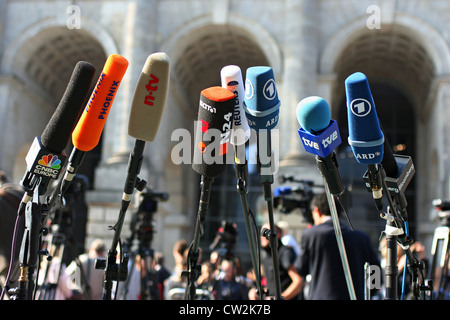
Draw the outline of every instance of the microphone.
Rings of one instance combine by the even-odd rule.
[[[214,86],[201,91],[199,106],[198,119],[196,127],[195,141],[192,168],[201,175],[212,179],[225,171],[225,160],[231,136],[232,119],[235,102],[235,94],[229,90],[218,86]]]
[[[259,242],[259,237],[255,228],[251,228],[251,221],[249,216],[252,214],[249,208],[248,199],[248,192],[247,188],[248,182],[248,166],[246,158],[245,146],[250,137],[251,132],[243,106],[243,102],[245,93],[241,70],[237,65],[229,65],[221,68],[221,85],[234,93],[236,97],[233,115],[233,123],[230,143],[234,145],[235,157],[235,166],[237,181],[237,190],[241,198],[241,202],[243,211],[252,262],[257,284],[257,293],[263,292],[260,286],[260,269],[257,258],[257,248],[255,243]]]
[[[229,65],[221,69],[221,86],[231,91],[235,94],[235,105],[233,115],[233,123],[230,143],[234,145],[236,174],[238,181],[238,186],[237,184],[238,191],[243,197],[248,192],[246,191],[248,180],[248,168],[246,158],[245,145],[250,137],[251,133],[245,113],[243,109],[244,88],[241,70],[237,65]],[[247,202],[243,199],[245,203]]]
[[[268,205],[269,227],[271,231],[267,234],[272,254],[275,283],[275,295],[276,299],[281,299],[281,287],[279,273],[278,253],[277,244],[277,234],[273,218],[273,203],[271,187],[273,180],[272,155],[271,138],[271,130],[278,124],[279,110],[281,103],[278,96],[273,70],[267,66],[255,66],[247,69],[246,74],[244,108],[248,121],[250,127],[256,131],[257,139],[257,165],[260,176],[260,180],[263,187],[264,197]],[[261,150],[262,146],[266,149]]]
[[[384,135],[381,129],[372,96],[366,76],[360,72],[356,72],[349,76],[345,81],[345,87],[347,103],[348,125],[349,133],[348,142],[354,154],[356,159],[359,163],[368,165],[368,182],[376,205],[379,211],[382,212],[382,178],[379,166],[383,159],[384,151]]]
[[[233,115],[233,123],[232,130],[231,139],[230,143],[237,146],[243,145],[249,140],[251,133],[247,118],[243,109],[243,102],[245,93],[241,70],[238,66],[233,65],[229,65],[221,68],[221,86],[233,92],[236,96],[235,101],[235,105]]]
[[[272,68],[265,66],[257,66],[248,68],[246,72],[245,93],[245,98],[243,106],[248,120],[249,126],[257,132],[262,129],[271,130],[277,125],[278,121],[279,110],[281,103],[278,97],[276,85]]]
[[[163,52],[158,52],[149,55],[142,69],[140,77],[138,81],[134,95],[130,112],[128,128],[128,134],[132,137],[136,138],[134,149],[130,155],[128,170],[128,174],[124,188],[123,201],[129,202],[136,184],[136,180],[141,168],[143,153],[146,141],[154,141],[158,130],[163,113],[167,96],[169,83],[169,58],[167,54]],[[142,184],[139,188],[143,189]]]
[[[124,221],[126,212],[131,201],[133,192],[135,188],[142,192],[146,185],[146,181],[138,178],[142,164],[145,145],[146,141],[152,141],[155,139],[161,120],[167,96],[169,80],[169,58],[165,52],[158,52],[149,55],[142,69],[135,91],[130,112],[128,130],[128,134],[136,139],[133,151],[130,153],[126,177],[118,221],[113,228],[115,231],[110,249],[108,253],[107,261],[98,262],[96,268],[105,270],[105,275],[103,297],[104,300],[110,300],[112,293],[112,282],[114,279],[125,280],[118,274],[117,270],[127,268],[126,263],[128,260],[124,258],[119,268],[116,264],[117,248]]]
[[[111,54],[108,58],[99,77],[94,89],[82,115],[72,135],[72,142],[77,149],[83,151],[91,151],[98,143],[113,102],[121,81],[128,67],[128,62],[123,56],[116,54]]]
[[[384,138],[383,130],[376,113],[375,106],[372,96],[367,78],[362,72],[356,72],[348,77],[345,81],[346,92],[348,107],[349,135],[349,143],[357,160],[359,163],[368,164],[368,172],[364,177],[372,191],[377,207],[381,212],[382,205],[381,201],[382,195],[382,180],[386,181],[386,186],[389,192],[397,198],[401,207],[401,211],[405,214],[407,205],[404,191],[411,180],[415,172],[411,157],[393,154],[387,139]],[[379,173],[379,164],[382,167],[384,172]]]
[[[349,135],[348,142],[352,149],[356,159],[359,163],[371,165],[381,163],[383,156],[383,150],[384,136],[381,130],[373,99],[366,76],[360,72],[356,72],[348,77],[345,81],[345,85],[347,101]]]
[[[148,56],[141,73],[134,95],[129,118],[128,134],[136,139],[146,141],[154,141],[158,130],[163,113],[167,95],[169,83],[169,58],[167,54],[163,52],[157,52]]]
[[[301,100],[296,109],[297,115],[297,119],[300,125],[298,132],[306,151],[315,154],[318,167],[325,181],[325,188],[336,238],[349,295],[352,300],[356,299],[354,287],[343,238],[342,234],[334,197],[342,194],[344,189],[338,169],[338,163],[334,149],[340,145],[341,141],[337,124],[335,120],[330,120],[331,112],[328,104],[322,97],[312,96]],[[344,209],[344,212],[352,230],[353,228],[349,218]]]
[[[66,155],[64,151],[82,108],[84,101],[88,94],[91,82],[95,72],[94,66],[87,62],[79,61],[75,67],[65,91],[61,100],[40,137],[36,136],[26,157],[27,170],[20,183],[25,192],[18,209],[16,220],[16,226],[20,216],[25,213],[25,224],[19,256],[20,264],[20,274],[18,286],[10,291],[12,300],[19,299],[31,300],[34,287],[33,273],[38,261],[40,243],[39,238],[42,232],[42,223],[41,216],[43,208],[39,203],[39,196],[45,194],[50,181],[58,178],[66,160]],[[11,273],[11,268],[7,275],[5,288],[7,288]],[[13,247],[15,246],[17,234],[13,234]],[[1,297],[3,297],[6,291],[2,290]],[[11,254],[12,260],[15,254]]]
[[[107,118],[122,79],[128,67],[128,61],[123,57],[117,54],[113,54],[108,57],[105,63],[102,71],[92,92],[90,97],[72,134],[72,142],[74,147],[71,153],[64,177],[59,190],[61,196],[66,192],[84,159],[86,153],[96,147],[99,141]]]
[[[271,143],[271,131],[278,123],[279,110],[281,103],[278,97],[274,76],[272,68],[265,66],[255,66],[247,69],[245,87],[245,97],[243,106],[248,120],[249,126],[256,131],[258,143],[257,144],[257,159],[258,169],[261,175],[266,179],[273,181],[272,177],[273,171],[271,165],[272,156]],[[266,149],[261,150],[262,146]],[[263,143],[265,139],[266,144]]]
[[[386,236],[388,256],[386,267],[386,295],[388,299],[395,298],[397,294],[397,264],[396,259],[397,245],[394,241],[395,237],[404,251],[408,261],[407,265],[414,283],[418,278],[418,270],[423,268],[410,250],[410,245],[414,241],[408,236],[407,215],[406,209],[407,203],[404,192],[415,171],[410,157],[394,156],[389,145],[385,139],[377,116],[374,103],[367,78],[362,72],[356,72],[348,77],[345,81],[345,85],[348,109],[349,135],[348,141],[358,162],[368,165],[368,170],[364,176],[368,188],[372,190],[372,194],[381,217],[387,221],[385,232]],[[387,199],[392,215],[382,213],[382,206],[383,189],[385,190]],[[391,196],[392,194],[400,208],[397,208]],[[391,177],[386,177],[385,165]],[[421,287],[417,283],[412,286]]]
[[[341,141],[338,126],[336,121],[330,119],[331,113],[328,103],[323,98],[315,96],[311,96],[300,101],[296,109],[297,119],[300,125],[298,133],[306,151],[315,154],[319,170],[327,183],[331,194],[339,196],[344,192],[344,188],[342,182],[338,169],[338,163],[334,149],[340,145]]]
[[[27,164],[27,170],[20,184],[28,193],[34,189],[38,178],[41,178],[39,194],[44,194],[51,179],[57,179],[65,163],[67,157],[64,151],[81,112],[83,104],[89,92],[92,79],[95,73],[95,67],[91,64],[85,61],[81,61],[76,64],[67,87],[56,109],[45,128],[41,136],[35,138],[25,159]]]
[[[185,295],[185,299],[195,299],[196,292],[195,283],[197,276],[197,270],[198,250],[200,239],[204,232],[203,227],[204,222],[209,206],[209,202],[211,189],[214,178],[225,171],[225,158],[228,151],[228,146],[230,141],[233,111],[235,104],[235,94],[226,88],[216,86],[201,90],[199,105],[198,120],[196,124],[194,151],[192,168],[201,175],[201,182],[200,187],[201,191],[193,242],[192,240],[188,254],[187,283]]]

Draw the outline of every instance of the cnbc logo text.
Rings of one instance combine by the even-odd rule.
[[[48,177],[52,179],[57,179],[60,172],[61,166],[61,161],[58,157],[57,155],[48,154],[43,156],[42,157],[34,167],[32,171],[32,173],[42,176]]]

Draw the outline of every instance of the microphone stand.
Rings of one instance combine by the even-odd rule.
[[[242,158],[238,156],[239,149],[235,144],[235,162],[237,181],[237,190],[240,196],[243,210],[244,217],[249,245],[250,253],[256,280],[257,292],[258,296],[262,299],[261,279],[260,268],[260,264],[257,258],[257,248],[260,248],[260,240],[259,235],[257,229],[251,227],[251,223],[249,219],[251,212],[249,208],[248,199],[247,195],[248,195],[247,185],[248,183],[248,168],[246,164],[245,155]],[[255,241],[259,244],[255,247]]]
[[[196,290],[195,282],[197,278],[197,274],[201,266],[198,265],[199,251],[198,249],[201,236],[205,233],[203,228],[205,219],[209,206],[209,204],[211,189],[214,178],[202,175],[200,185],[201,193],[200,197],[196,223],[194,234],[194,238],[190,246],[187,258],[188,262],[187,270],[182,273],[183,276],[187,276],[187,285],[185,293],[185,300],[195,300]]]
[[[387,199],[388,206],[386,215],[380,210],[380,217],[386,220],[386,227],[385,231],[387,252],[385,277],[386,279],[386,300],[394,300],[398,299],[397,282],[398,269],[397,264],[397,243],[401,246],[407,258],[407,267],[412,277],[412,292],[417,300],[422,292],[433,290],[431,284],[423,276],[424,264],[417,259],[412,253],[409,246],[415,241],[405,233],[403,223],[407,220],[406,206],[406,202],[403,191],[411,179],[414,168],[409,163],[403,169],[399,177],[403,179],[401,182],[399,178],[387,177],[384,169],[382,165],[376,165],[376,179],[382,183],[382,190]],[[419,277],[422,273],[422,282],[428,284],[419,284]],[[394,197],[391,196],[391,190],[394,190]],[[400,206],[400,211],[396,208]],[[391,187],[395,184],[396,188]],[[365,178],[368,177],[366,172]]]
[[[267,151],[266,156],[270,157],[268,163],[262,163],[260,160],[260,146],[261,138],[259,130],[257,133],[257,167],[260,174],[260,181],[263,187],[264,197],[267,203],[270,232],[265,234],[268,238],[272,256],[272,261],[274,270],[275,290],[276,288],[275,297],[277,300],[281,300],[281,287],[279,269],[278,242],[273,216],[273,203],[271,185],[274,183],[271,165],[271,159],[272,155],[271,148],[271,133],[268,129],[266,138],[267,142]]]
[[[344,243],[337,211],[335,204],[334,198],[330,191],[328,184],[325,180],[324,182],[325,188],[330,209],[334,229],[338,247],[345,276],[347,286],[349,294],[351,300],[356,300],[356,296],[354,288],[350,269],[348,261]]]
[[[22,241],[19,258],[20,260],[20,275],[18,281],[18,287],[9,291],[13,294],[12,300],[32,300],[35,286],[33,278],[38,261],[40,250],[41,220],[42,214],[45,210],[45,206],[39,202],[39,196],[46,187],[45,183],[41,185],[42,178],[34,178],[33,195],[32,200],[27,202],[25,209],[25,228]]]
[[[127,277],[127,264],[129,258],[127,254],[122,255],[119,266],[116,262],[117,254],[117,246],[120,240],[120,236],[124,221],[126,212],[131,201],[132,195],[135,188],[142,192],[146,185],[146,180],[142,180],[137,177],[141,168],[143,157],[143,153],[145,145],[145,141],[136,139],[134,148],[130,155],[128,165],[127,174],[118,221],[112,228],[115,231],[111,246],[108,252],[106,261],[102,259],[97,259],[95,269],[105,269],[103,293],[103,300],[111,300],[112,290],[112,280],[125,281]]]

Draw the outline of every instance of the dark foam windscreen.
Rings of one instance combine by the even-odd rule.
[[[59,153],[66,147],[72,133],[78,120],[89,92],[92,80],[95,73],[95,67],[91,64],[84,61],[79,61],[75,67],[67,87],[60,102],[48,123],[41,136],[41,142],[44,148],[55,153]]]
[[[135,92],[130,113],[128,131],[129,135],[137,139],[145,141],[152,141],[155,139],[163,113],[167,95],[169,83],[169,58],[165,52],[158,52],[150,55],[147,59],[140,76]]]
[[[348,143],[351,147],[357,161],[363,164],[378,164],[382,161],[384,149],[383,146],[384,140],[384,136],[381,130],[377,114],[367,78],[362,72],[356,72],[348,77],[345,81],[345,87],[347,102],[348,125],[349,133]]]
[[[226,155],[228,152],[231,135],[231,130],[235,100],[235,96],[233,92],[221,87],[217,86],[208,88],[202,91],[200,95],[198,118],[195,135],[193,162],[192,166],[195,171],[200,174],[207,177],[214,177],[222,173],[225,169]]]

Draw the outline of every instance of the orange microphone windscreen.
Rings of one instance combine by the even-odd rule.
[[[72,134],[72,141],[75,147],[82,151],[89,151],[96,147],[99,141],[107,118],[120,84],[129,64],[125,58],[117,54],[113,54],[108,57],[101,74],[94,88],[90,98]]]

